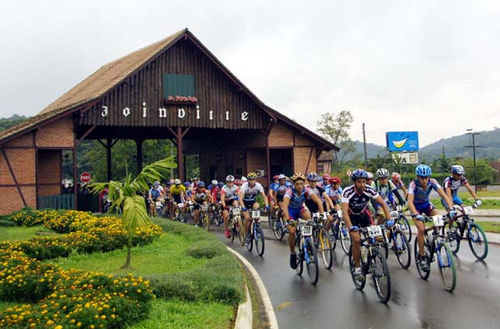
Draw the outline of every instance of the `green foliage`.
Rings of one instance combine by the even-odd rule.
[[[343,110],[336,115],[333,113],[326,113],[322,114],[320,119],[317,123],[318,127],[317,129],[320,134],[337,146],[341,147],[341,151],[335,154],[336,162],[342,162],[345,156],[354,150],[354,146],[349,136],[349,130],[353,121],[353,117],[350,111]]]
[[[196,258],[212,258],[217,255],[221,255],[224,253],[224,249],[222,245],[218,244],[214,244],[213,241],[203,240],[193,243],[189,248],[186,253],[189,256]]]
[[[0,131],[1,131],[5,130],[22,122],[27,120],[28,118],[29,117],[21,116],[14,114],[14,115],[8,118],[0,118]]]

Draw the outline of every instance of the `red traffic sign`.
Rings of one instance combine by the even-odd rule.
[[[91,178],[91,174],[88,172],[82,172],[80,178],[81,182],[86,183],[90,182]]]

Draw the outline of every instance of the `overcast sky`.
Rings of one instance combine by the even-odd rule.
[[[321,113],[350,110],[355,119],[351,133],[353,139],[362,140],[361,123],[366,122],[367,141],[385,145],[385,131],[419,130],[421,147],[442,138],[464,133],[466,128],[489,131],[500,124],[500,1],[423,0],[415,1],[333,1],[235,1],[150,1],[100,0],[66,1],[2,1],[0,16],[0,118],[14,114],[35,115],[50,103],[106,63],[187,27],[248,87],[265,103],[313,130]]]

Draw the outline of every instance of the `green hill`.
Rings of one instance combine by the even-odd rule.
[[[0,131],[6,130],[7,129],[24,121],[28,119],[28,117],[22,116],[20,116],[16,114],[14,114],[14,115],[8,118],[0,118]]]

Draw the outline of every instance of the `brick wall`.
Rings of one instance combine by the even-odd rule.
[[[33,133],[27,133],[27,134],[20,136],[11,141],[6,144],[4,145],[8,147],[17,146],[33,146]]]
[[[41,127],[40,128],[37,134],[36,142],[38,147],[73,147],[74,140],[73,129],[73,123],[71,117],[66,117],[59,120],[46,125]]]
[[[60,194],[60,189],[62,177],[61,176],[61,170],[62,152],[59,150],[38,150],[38,179],[39,187],[38,192],[39,196],[43,196],[50,195]],[[40,185],[42,184],[52,184],[50,185]]]
[[[19,184],[35,184],[35,153],[34,149],[4,149]],[[0,185],[9,184],[15,184],[2,153],[0,153]]]
[[[258,181],[265,186],[267,183],[267,174],[266,153],[265,149],[251,149],[247,151],[247,172],[253,172],[257,170],[264,170],[264,177],[259,178]]]
[[[0,187],[0,215],[9,214],[20,209],[24,207],[22,200],[16,187]],[[37,207],[36,206],[35,186],[22,186],[21,189],[28,206],[33,208]]]
[[[300,172],[306,174],[309,172],[316,171],[316,158],[315,147],[294,147],[293,155],[294,159],[294,168],[295,172]]]
[[[298,146],[308,146],[315,145],[314,141],[313,141],[310,139],[299,133],[298,132],[295,136],[295,145]]]
[[[272,129],[270,133],[269,139],[269,143],[270,147],[279,146],[293,146],[293,131],[283,125],[278,123]]]

